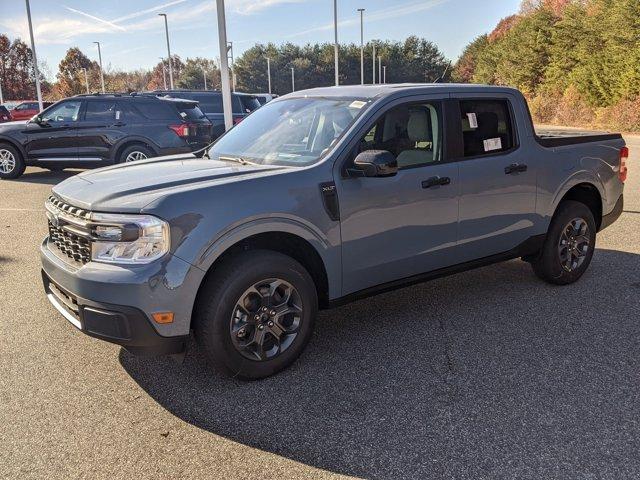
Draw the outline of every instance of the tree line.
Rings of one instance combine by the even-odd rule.
[[[468,45],[455,66],[453,76],[456,81],[516,86],[528,97],[534,118],[541,122],[585,126],[592,126],[623,130],[640,131],[640,0],[525,0],[519,13],[501,20],[491,33],[478,37]]]
[[[328,43],[300,46],[289,43],[278,45],[272,43],[265,45],[259,44],[250,48],[235,60],[233,67],[237,91],[252,92],[264,92],[268,91],[267,66],[267,56],[270,60],[272,93],[285,94],[292,90],[291,68],[294,68],[296,90],[330,85],[334,84],[334,46]],[[386,67],[386,82],[427,82],[437,79],[448,80],[451,74],[450,63],[433,43],[415,36],[411,36],[403,42],[371,41],[364,48],[365,82],[372,83],[373,49],[375,43],[376,55]],[[55,100],[86,92],[88,79],[90,93],[100,91],[101,86],[99,64],[90,59],[77,46],[69,49],[59,64],[54,83],[41,78],[43,93],[47,100]],[[0,79],[2,79],[4,96],[8,99],[35,98],[31,49],[19,39],[12,43],[17,46],[7,58],[4,54],[11,43],[6,35],[0,35]],[[114,70],[107,64],[104,69],[105,90],[112,92],[128,92],[146,90],[163,89],[169,85],[169,68],[166,62],[159,62],[150,70],[141,69],[127,72]],[[220,71],[215,61],[199,57],[183,60],[175,54],[172,59],[174,82],[175,88],[203,89],[206,75],[208,89],[220,89]],[[360,45],[350,44],[340,46],[340,84],[360,84]]]

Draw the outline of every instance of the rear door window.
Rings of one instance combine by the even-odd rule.
[[[114,99],[110,99],[106,100],[88,100],[85,113],[85,121],[90,122],[99,122],[112,121],[116,119],[117,103]]]
[[[464,157],[470,157],[495,154],[512,149],[515,143],[509,104],[507,100],[491,99],[481,100],[460,100],[460,106],[461,124],[462,128],[464,148]]]

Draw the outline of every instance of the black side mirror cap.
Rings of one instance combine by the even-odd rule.
[[[368,150],[362,152],[357,155],[354,161],[354,170],[360,173],[360,175],[367,177],[388,177],[396,175],[398,171],[397,159],[391,152],[384,150]]]

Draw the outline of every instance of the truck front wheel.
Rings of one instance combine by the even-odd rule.
[[[216,267],[200,291],[194,315],[194,329],[196,340],[212,363],[226,371],[229,375],[245,379],[258,379],[272,375],[292,364],[302,352],[311,336],[317,311],[317,295],[313,280],[304,267],[288,256],[268,250],[250,250],[223,260],[222,264]]]
[[[575,282],[583,275],[590,263],[595,249],[596,233],[596,224],[591,210],[585,205],[579,202],[567,200],[560,204],[552,220],[540,254],[531,262],[535,274],[540,278],[552,284],[563,285]]]

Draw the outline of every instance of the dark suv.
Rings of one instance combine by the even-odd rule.
[[[157,95],[176,97],[193,100],[198,102],[201,109],[213,125],[213,135],[214,139],[220,136],[225,131],[222,99],[222,95],[220,91],[210,91],[196,90],[177,89],[173,90],[156,90],[150,93]],[[233,119],[234,124],[241,122],[244,118],[256,109],[260,108],[261,104],[255,95],[243,93],[233,92],[232,95]]]
[[[200,150],[212,141],[211,124],[199,108],[197,102],[183,99],[119,94],[96,94],[92,95],[81,95],[65,99],[44,110],[41,114],[26,122],[14,122],[0,125],[0,178],[16,178],[22,175],[27,165],[34,165],[56,170],[67,168],[90,168],[164,155],[188,153]]]

